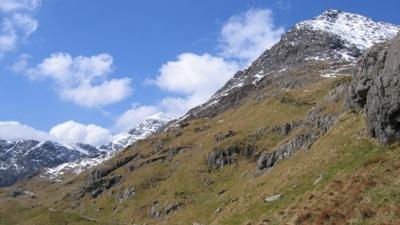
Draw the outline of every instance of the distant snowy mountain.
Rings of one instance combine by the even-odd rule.
[[[144,139],[164,126],[171,119],[160,112],[146,119],[136,127],[125,133],[117,135],[115,140],[106,145],[95,147],[87,144],[77,143],[68,145],[64,145],[53,141],[46,141],[42,142],[34,140],[8,141],[4,140],[0,140],[0,186],[8,186],[20,180],[38,173],[42,171],[42,176],[49,178],[54,178],[59,177],[66,172],[78,174],[83,170],[99,164],[115,155],[116,153],[140,139]]]
[[[35,174],[43,168],[56,166],[60,164],[77,160],[84,158],[91,158],[98,157],[105,154],[93,146],[82,144],[77,144],[73,147],[68,147],[52,141],[47,141],[41,142],[33,140],[10,141],[0,140],[0,186],[8,186],[25,177]]]
[[[139,139],[143,139],[157,131],[162,127],[168,122],[173,119],[169,117],[162,113],[158,113],[147,118],[141,123],[137,126],[126,133],[118,134],[115,139],[111,143],[98,147],[102,150],[109,152],[113,152],[118,151],[132,144]]]
[[[47,168],[41,176],[47,178],[55,180],[59,179],[66,173],[73,173],[78,174],[82,171],[90,168],[99,164],[104,161],[108,160],[120,151],[138,140],[143,139],[158,131],[168,123],[172,118],[169,117],[162,113],[158,113],[154,115],[147,118],[141,123],[139,125],[125,133],[120,134],[116,136],[115,140],[108,144],[98,147],[98,149],[105,153],[99,157],[85,158],[73,161],[67,162],[52,168]]]

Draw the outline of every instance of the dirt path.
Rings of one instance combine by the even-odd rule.
[[[56,210],[52,208],[48,208],[48,211],[54,213],[58,213],[71,215],[72,214],[77,215],[83,220],[95,223],[115,225],[136,225],[134,224],[128,223],[124,223],[112,221],[106,221],[98,219],[84,215],[80,214],[75,214],[71,212],[63,211]]]

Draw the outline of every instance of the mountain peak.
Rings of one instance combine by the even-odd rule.
[[[364,50],[370,47],[374,44],[391,39],[400,31],[400,26],[383,22],[377,22],[367,17],[357,14],[340,11],[340,10],[331,9],[324,12],[320,15],[310,20],[307,20],[299,23],[294,27],[299,28],[307,28],[313,30],[323,31],[340,36],[349,45],[353,45],[362,50]]]

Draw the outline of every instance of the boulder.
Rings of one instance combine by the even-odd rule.
[[[370,135],[377,138],[382,144],[389,144],[395,142],[400,141],[400,35],[399,35],[391,41],[383,44],[378,44],[373,47],[361,57],[357,65],[357,69],[354,74],[354,77],[351,83],[346,103],[347,108],[353,111],[364,109],[366,117],[366,122]]]
[[[275,194],[277,195],[273,195],[265,198],[264,201],[267,202],[273,202],[278,200],[283,197],[282,196],[281,194]]]

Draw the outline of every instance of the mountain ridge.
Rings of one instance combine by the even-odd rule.
[[[270,85],[270,83],[274,83],[285,88],[298,85],[297,80],[291,83],[273,82],[274,78],[269,78],[268,75],[281,76],[288,74],[287,67],[292,67],[293,71],[297,67],[301,67],[303,63],[324,62],[328,64],[323,72],[322,76],[329,77],[347,73],[351,70],[355,61],[370,44],[377,43],[393,38],[396,33],[400,31],[400,26],[379,22],[375,22],[368,18],[360,15],[348,13],[337,10],[328,10],[311,20],[300,22],[295,25],[286,33],[282,37],[280,41],[269,49],[268,49],[247,68],[237,72],[231,80],[230,80],[205,103],[190,110],[183,118],[189,119],[212,116],[236,104],[250,92],[256,89],[258,85]],[[362,24],[358,27],[364,28],[368,28],[366,32],[363,32],[353,35],[353,39],[355,38],[363,40],[366,34],[372,30],[379,30],[377,37],[366,40],[362,44],[356,45],[349,42],[349,34],[353,29],[355,24]],[[330,29],[314,24],[323,24],[329,27],[339,27],[342,29]],[[335,66],[335,61],[340,61],[341,65]],[[339,32],[335,30],[343,30],[346,32]],[[347,21],[343,18],[350,17]]]
[[[42,177],[47,177],[53,179],[57,179],[66,173],[71,172],[77,174],[84,170],[94,166],[110,158],[126,147],[132,144],[136,141],[145,138],[160,129],[171,119],[161,114],[156,114],[146,119],[135,128],[132,129],[125,134],[107,145],[96,147],[87,144],[79,143],[65,145],[54,141],[46,141],[26,140],[12,141],[0,140],[0,186],[6,186],[11,185],[20,180],[40,172]],[[43,156],[42,158],[37,156]]]

